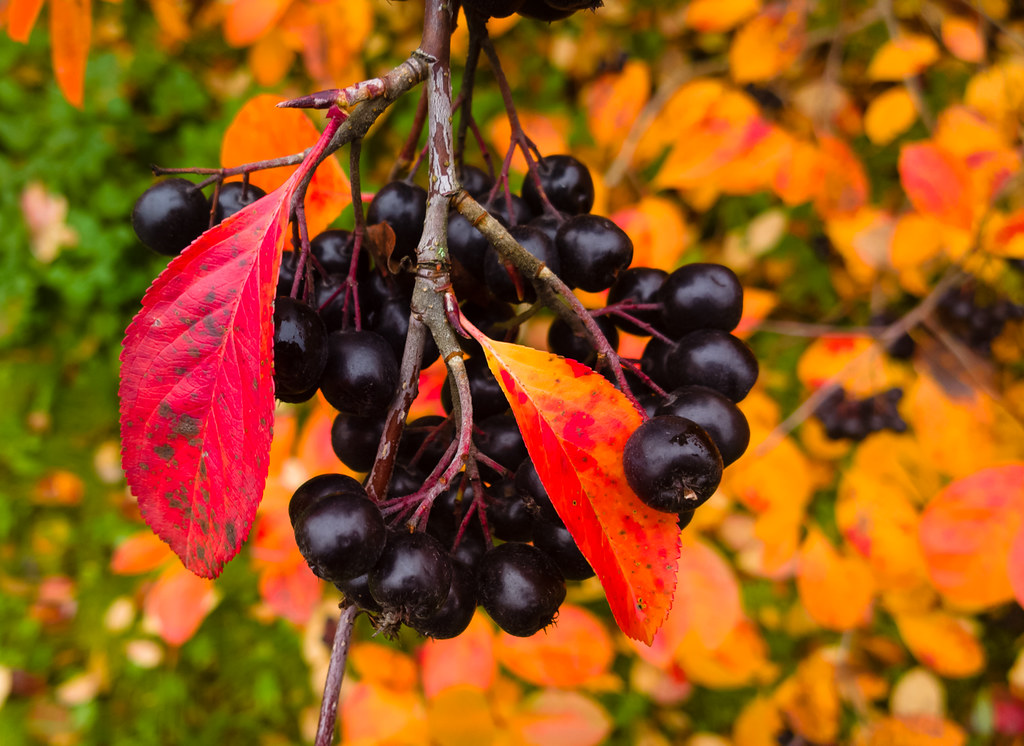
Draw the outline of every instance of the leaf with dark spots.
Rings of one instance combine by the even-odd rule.
[[[622,456],[626,440],[641,423],[641,416],[625,396],[602,376],[580,364],[543,351],[490,339],[470,329],[482,346],[489,365],[509,401],[532,460],[558,514],[600,579],[616,622],[626,635],[649,644],[669,612],[675,592],[680,539],[676,516],[649,509],[630,489],[623,473]]]
[[[146,523],[174,550],[189,570],[203,577],[216,577],[248,536],[268,475],[274,404],[273,369],[273,307],[279,266],[295,190],[339,124],[334,119],[300,168],[281,187],[204,233],[169,264],[144,295],[141,309],[126,331],[121,358],[120,404],[123,468]]]

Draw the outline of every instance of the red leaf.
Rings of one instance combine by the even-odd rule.
[[[84,96],[84,78],[91,36],[92,19],[91,14],[91,0],[51,0],[50,11],[50,27],[52,42],[52,56],[56,80],[67,101],[78,108],[82,108]]]
[[[272,305],[293,186],[293,181],[203,234],[157,278],[144,297],[142,310],[127,329],[122,356],[120,395],[124,470],[147,524],[179,555],[190,570],[204,577],[216,577],[224,563],[236,554],[248,534],[267,477],[274,405],[271,372],[272,340]]]
[[[143,299],[143,308],[128,327],[123,345],[120,390],[121,407],[122,465],[146,523],[169,545],[191,571],[203,577],[217,577],[225,563],[237,554],[250,529],[267,480],[274,407],[272,372],[273,301],[293,193],[342,122],[335,117],[301,166],[283,186],[201,235],[153,282]]]
[[[488,363],[510,403],[530,455],[558,513],[602,583],[614,617],[626,635],[649,644],[667,616],[675,590],[679,552],[679,534],[675,516],[650,509],[628,488],[622,468],[622,454],[627,439],[641,423],[641,416],[620,391],[588,367],[540,350],[496,341],[474,334],[484,349]]]

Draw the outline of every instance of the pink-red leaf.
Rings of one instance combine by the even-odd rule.
[[[641,417],[621,392],[588,367],[549,353],[518,345],[495,341],[478,335],[489,365],[510,403],[530,455],[558,513],[600,579],[616,622],[626,635],[649,644],[670,610],[677,580],[679,534],[675,516],[650,509],[630,490],[623,474],[622,455],[626,440],[641,423]]]
[[[248,534],[267,478],[273,418],[272,351],[272,305],[294,181],[203,234],[157,278],[143,299],[143,308],[127,329],[122,356],[120,395],[124,470],[147,524],[177,553],[188,568],[202,577],[217,577],[224,563],[235,555]]]
[[[92,29],[91,0],[51,0],[50,9],[50,30],[52,42],[52,54],[55,76],[61,90],[68,102],[81,110],[84,99],[84,80]]]
[[[123,468],[146,523],[172,548],[189,570],[205,578],[217,577],[248,535],[267,480],[274,411],[272,308],[283,247],[295,190],[321,155],[343,119],[335,115],[301,166],[281,187],[199,236],[151,285],[125,336],[121,358],[120,411]]]

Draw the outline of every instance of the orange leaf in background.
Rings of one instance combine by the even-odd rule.
[[[66,100],[77,108],[82,109],[84,98],[84,80],[92,28],[91,0],[51,0],[49,11],[50,30],[53,64],[56,80]]]
[[[252,551],[253,568],[258,573],[260,595],[275,614],[297,625],[305,624],[312,616],[322,594],[322,586],[319,580],[311,571],[297,548],[292,527],[287,512],[287,499],[278,500],[271,510],[265,495],[255,527]],[[267,492],[272,491],[269,484]]]
[[[762,0],[692,0],[686,8],[685,24],[698,31],[706,33],[718,33],[728,31],[737,25],[761,10]]]
[[[815,207],[823,217],[831,217],[853,214],[867,203],[869,191],[869,182],[863,166],[850,146],[839,138],[823,134],[819,137],[820,165],[823,171],[823,182],[817,190],[814,201]]]
[[[943,676],[951,678],[961,678],[976,675],[985,665],[985,655],[981,645],[966,619],[955,617],[941,610],[920,614],[896,614],[895,620],[901,636],[910,651],[918,661]]]
[[[695,636],[696,642],[710,650],[717,649],[741,620],[742,612],[739,583],[731,566],[721,555],[706,542],[695,538],[684,532],[684,537],[676,595],[670,615],[677,618],[675,626],[682,632],[682,637]]]
[[[629,637],[649,643],[669,612],[675,588],[680,543],[675,516],[648,508],[628,487],[622,467],[622,455],[627,438],[640,426],[641,416],[626,398],[601,375],[580,364],[540,350],[492,340],[475,331],[474,338],[482,345],[488,364],[509,401],[529,453],[556,510],[601,581],[617,624]]]
[[[904,190],[914,207],[921,213],[934,216],[945,224],[962,229],[970,229],[974,220],[974,208],[972,199],[970,174],[965,164],[940,146],[926,142],[902,147],[899,160],[899,173]]]
[[[232,0],[228,7],[224,23],[224,37],[228,44],[237,47],[246,46],[255,42],[272,29],[285,12],[292,0]]]
[[[374,20],[373,6],[377,4],[370,0],[321,0],[317,2],[292,5],[283,22],[298,40],[296,47],[302,53],[307,72],[320,87],[325,88],[361,80],[366,77],[360,54],[373,30]],[[297,16],[299,20],[293,22],[293,16]]]
[[[933,464],[943,474],[956,478],[969,476],[984,468],[1012,461],[1024,461],[1024,427],[1013,415],[987,395],[965,386],[948,391],[927,373],[919,372],[912,386],[908,386],[901,409],[919,441],[923,463]]]
[[[811,201],[819,192],[824,175],[824,162],[818,147],[814,144],[791,137],[781,149],[772,180],[772,189],[786,205],[793,206]]]
[[[685,84],[675,91],[642,136],[637,148],[636,162],[646,163],[661,155],[662,151],[677,140],[685,138],[689,130],[697,127],[727,90],[721,81],[707,78],[699,78]]]
[[[150,0],[148,1],[161,32],[160,43],[168,48],[176,50],[179,45],[191,36],[191,27],[189,21],[189,8],[179,0]]]
[[[867,73],[872,80],[881,81],[896,81],[917,75],[939,59],[940,51],[937,44],[931,37],[920,34],[905,34],[897,38],[889,40],[877,51],[870,64]]]
[[[610,215],[610,219],[628,234],[634,245],[633,265],[672,268],[678,264],[690,242],[689,230],[682,212],[676,203],[663,197],[647,196],[632,206],[621,209]]]
[[[942,20],[941,33],[943,43],[954,55],[963,61],[977,63],[982,62],[985,57],[985,41],[978,19],[952,15],[948,15]]]
[[[332,447],[330,435],[333,422],[338,413],[319,394],[315,398],[315,404],[304,423],[296,450],[295,456],[301,464],[304,477],[311,477],[316,474],[327,473],[338,473],[358,477],[358,473],[353,471],[339,460]]]
[[[831,379],[848,369],[861,359],[879,356],[870,354],[873,344],[872,339],[861,336],[836,336],[821,336],[812,342],[801,356],[797,366],[797,377],[803,385],[811,389],[815,389],[825,384]]]
[[[287,44],[283,33],[275,27],[253,44],[248,51],[248,65],[257,83],[262,86],[272,86],[279,82],[286,75],[296,56],[295,51]]]
[[[611,718],[597,702],[577,692],[547,689],[539,692],[526,700],[510,720],[508,727],[519,739],[515,742],[537,746],[596,746],[604,741],[613,728]]]
[[[542,114],[519,109],[519,121],[543,156],[569,152],[568,140],[569,120],[564,116]],[[511,138],[511,126],[506,115],[502,114],[494,119],[488,127],[489,140],[501,158],[508,150]],[[525,173],[527,169],[526,162],[518,147],[511,161],[511,169],[519,173]]]
[[[169,560],[174,556],[168,545],[151,531],[146,530],[135,534],[120,544],[116,549],[111,559],[110,568],[113,573],[121,575],[137,574],[151,571]]]
[[[492,626],[482,613],[478,612],[463,633],[455,638],[444,640],[428,639],[421,647],[418,654],[424,695],[430,700],[451,687],[473,686],[485,691],[491,688],[497,673],[497,660],[495,652],[495,634]]]
[[[916,121],[918,114],[911,95],[904,86],[895,86],[872,99],[865,113],[864,124],[866,134],[873,143],[880,145],[887,144],[906,131]]]
[[[349,660],[354,671],[361,681],[382,687],[394,691],[414,691],[417,683],[417,668],[414,660],[400,651],[381,644],[370,642],[362,642],[352,646],[349,653]]]
[[[673,147],[655,177],[654,182],[659,188],[690,189],[714,187],[721,172],[737,164],[758,142],[773,130],[768,122],[762,118],[756,105],[748,95],[729,90],[712,102],[705,117],[686,129],[674,129]],[[770,172],[766,171],[764,177],[768,179]]]
[[[967,739],[965,731],[957,724],[932,715],[916,715],[897,717],[883,717],[856,729],[852,746],[965,746]]]
[[[427,719],[431,744],[438,746],[477,746],[494,743],[499,728],[485,694],[478,689],[471,687],[456,687],[445,690],[427,704]]]
[[[311,120],[298,109],[277,109],[276,104],[282,99],[272,94],[261,94],[249,100],[236,115],[223,136],[220,156],[223,167],[232,167],[255,161],[280,157],[304,151],[320,135]],[[323,231],[351,201],[349,180],[334,156],[329,156],[315,171],[306,194],[306,215],[310,237]],[[295,167],[281,167],[253,172],[249,181],[269,193],[288,180]]]
[[[929,503],[921,519],[919,535],[930,577],[937,590],[951,603],[968,610],[982,610],[1011,599],[1014,595],[1008,570],[1011,547],[1024,521],[1024,462],[986,469],[952,483]]]
[[[362,682],[352,682],[346,679],[343,686],[339,712],[342,735],[341,742],[350,746],[367,746],[384,743],[405,746],[430,743],[426,709],[421,697],[413,691],[394,691],[378,684]]]
[[[10,0],[6,7],[7,15],[6,19],[7,31],[11,39],[20,43],[26,43],[35,24],[43,4],[45,0]]]
[[[729,52],[729,63],[733,79],[739,83],[761,82],[773,79],[795,62],[805,46],[805,17],[802,7],[788,7],[780,4],[769,8],[745,24],[734,36]]]
[[[178,562],[168,565],[152,587],[147,591],[143,607],[147,624],[155,629],[156,633],[169,644],[179,646],[192,637],[205,617],[217,603],[218,595],[212,580],[199,577]]]
[[[496,650],[499,661],[511,672],[531,684],[564,688],[580,687],[608,672],[613,656],[612,642],[604,625],[592,613],[578,606],[563,604],[559,610],[555,624],[543,633],[528,637],[517,637],[502,633],[498,635]]]
[[[866,564],[858,557],[840,555],[820,530],[814,527],[809,533],[800,551],[797,573],[797,588],[801,601],[812,618],[825,628],[840,631],[847,631],[870,623],[872,602],[874,597],[874,580]]]
[[[588,112],[587,119],[592,136],[599,145],[620,147],[650,96],[650,69],[646,63],[636,60],[630,60],[619,73],[606,73],[589,85],[584,93],[584,104]]]
[[[739,323],[732,333],[736,336],[744,339],[753,333],[779,303],[779,295],[772,291],[752,287],[744,288],[742,317]]]
[[[814,743],[834,743],[838,735],[841,710],[837,680],[837,674],[832,651],[825,649],[818,649],[799,663],[796,672],[783,682],[774,693],[773,700],[785,714],[790,725],[797,734]]]
[[[845,268],[853,282],[863,286],[868,286],[877,281],[878,273],[887,269],[895,218],[889,213],[873,206],[862,206],[854,212],[830,216],[826,221],[826,232],[835,250],[842,256]],[[847,291],[854,295],[866,292],[866,287],[853,287]]]
[[[775,676],[775,670],[768,658],[768,649],[755,624],[743,617],[731,630],[721,645],[712,650],[704,647],[696,636],[688,637],[677,651],[677,660],[691,681],[695,684],[715,689],[729,689],[743,687],[759,681],[769,681]]]

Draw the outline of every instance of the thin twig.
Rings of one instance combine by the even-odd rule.
[[[334,638],[328,671],[325,683],[315,742],[315,746],[330,746],[333,741],[341,686],[344,676],[351,637],[355,618],[359,610],[354,603],[342,608]]]

